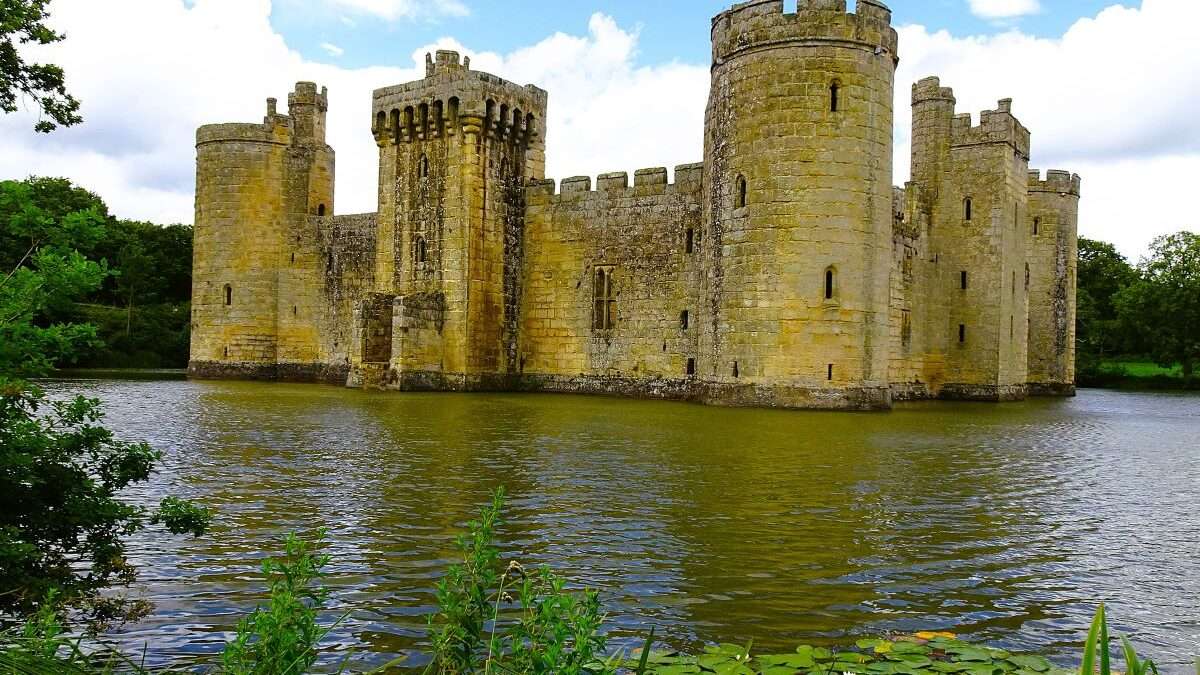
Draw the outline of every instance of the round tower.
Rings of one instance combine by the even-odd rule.
[[[858,0],[856,13],[847,13],[845,0],[800,0],[796,13],[785,13],[782,0],[751,0],[718,15],[712,22],[713,65],[705,134],[706,258],[709,268],[699,374],[711,381],[711,397],[726,402],[788,406],[872,409],[890,405],[886,365],[891,233],[893,95],[897,40],[888,8],[874,0]]]

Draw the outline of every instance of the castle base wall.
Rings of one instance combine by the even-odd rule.
[[[189,378],[199,380],[234,380],[265,381],[343,385],[347,384],[350,369],[348,364],[269,364],[202,361],[191,361],[188,368]]]
[[[1075,397],[1077,394],[1077,389],[1074,384],[1056,383],[1030,383],[1028,386],[1030,397]]]
[[[1028,399],[1030,388],[1026,384],[1011,385],[976,384],[945,384],[936,398],[942,400],[959,401],[1004,402],[1022,401]]]

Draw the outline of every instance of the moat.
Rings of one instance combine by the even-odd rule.
[[[185,665],[220,650],[227,630],[259,599],[256,567],[286,533],[327,527],[334,596],[328,622],[350,611],[327,644],[361,653],[364,664],[420,649],[435,579],[456,557],[452,539],[494,486],[504,484],[512,497],[502,538],[505,557],[552,565],[572,581],[601,589],[618,644],[630,644],[652,626],[674,647],[754,639],[756,649],[778,649],[896,631],[943,629],[1008,648],[1037,651],[1065,663],[1076,657],[1096,602],[1107,601],[1116,625],[1170,672],[1186,672],[1200,646],[1200,443],[1200,396],[1083,391],[1078,398],[997,405],[905,403],[889,414],[841,414],[708,408],[685,404],[547,395],[374,394],[332,387],[173,381],[69,381],[49,383],[54,394],[82,392],[105,400],[111,426],[124,438],[146,440],[166,452],[162,476],[135,498],[152,502],[168,491],[218,508],[216,530],[198,541],[144,531],[130,547],[142,577],[135,591],[157,604],[154,614],[119,635],[130,654],[149,642],[148,663]]]

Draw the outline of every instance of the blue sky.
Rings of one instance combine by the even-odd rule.
[[[709,89],[709,19],[727,7],[727,0],[361,0],[51,0],[52,23],[69,36],[64,43],[40,49],[48,61],[64,66],[70,89],[83,100],[84,125],[47,136],[33,133],[36,108],[0,117],[0,179],[40,175],[65,176],[105,197],[115,215],[161,223],[190,222],[194,215],[195,129],[207,123],[261,121],[267,96],[284,102],[295,81],[310,80],[330,88],[329,141],[337,153],[336,213],[368,212],[377,209],[378,151],[370,131],[372,89],[422,78],[425,51],[454,48],[472,57],[472,66],[522,84],[533,83],[548,90],[547,177],[556,178],[688,163],[702,160],[703,114]],[[1200,61],[1193,28],[1200,23],[1200,0],[891,0],[901,44],[894,103],[894,183],[902,186],[909,176],[910,84],[932,74],[954,89],[960,114],[994,109],[999,99],[1012,97],[1014,112],[1033,134],[1031,168],[1072,170],[1083,176],[1080,233],[1112,242],[1135,260],[1157,235],[1200,227],[1191,198],[1200,167]]]
[[[407,62],[412,50],[447,35],[480,49],[506,53],[536,42],[555,32],[579,33],[585,31],[591,14],[600,11],[614,18],[619,25],[640,30],[638,62],[645,65],[674,61],[705,64],[709,57],[706,35],[711,17],[730,6],[723,0],[610,0],[596,3],[577,0],[519,0],[512,2],[466,2],[466,16],[440,14],[386,20],[351,6],[328,4],[319,7],[297,0],[281,0],[272,7],[271,24],[288,39],[290,46],[312,60],[336,61],[348,67],[378,65],[391,57],[396,63]],[[994,20],[975,15],[965,0],[893,0],[889,4],[897,24],[921,24],[933,31],[944,29],[955,35],[983,35],[1015,29],[1037,37],[1058,37],[1080,18],[1093,16],[1102,9],[1116,3],[1103,0],[1042,0],[1040,11],[1012,18]],[[345,51],[335,60],[321,45],[329,43]],[[1141,4],[1125,0],[1128,7]]]

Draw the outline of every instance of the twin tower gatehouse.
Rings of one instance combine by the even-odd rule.
[[[720,14],[712,22],[712,73],[702,163],[588,177],[545,179],[547,92],[470,69],[470,61],[445,50],[427,58],[425,79],[375,91],[370,128],[379,149],[378,213],[340,216],[334,212],[334,152],[325,141],[326,91],[300,82],[281,115],[271,99],[263,123],[214,125],[199,129],[191,364],[192,376],[317,381],[401,391],[552,391],[680,399],[716,404],[841,409],[886,409],[896,400],[935,398],[998,400],[1073,393],[1078,175],[1028,170],[1030,137],[1005,100],[978,120],[956,112],[954,93],[932,77],[913,85],[912,179],[904,188],[893,187],[893,106],[898,49],[889,9],[876,0],[860,0],[851,14],[842,0],[802,0],[793,14],[778,0],[751,0]]]

